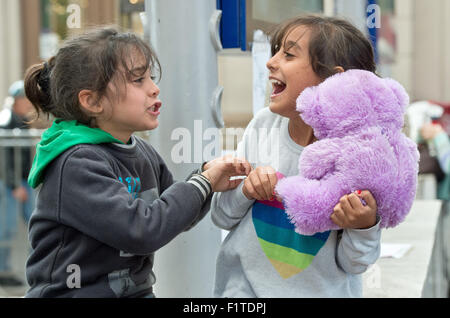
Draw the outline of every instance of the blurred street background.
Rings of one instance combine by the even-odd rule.
[[[222,15],[220,30],[221,46],[217,51],[217,64],[218,84],[223,87],[218,118],[219,128],[245,128],[257,110],[266,106],[270,92],[267,79],[264,75],[264,63],[258,62],[267,52],[267,43],[255,30],[266,34],[277,24],[286,19],[304,13],[315,13],[348,18],[371,38],[377,55],[378,72],[381,76],[394,78],[405,87],[410,96],[411,103],[406,120],[405,132],[419,144],[426,144],[420,134],[421,127],[436,120],[450,134],[450,0],[444,0],[238,0],[212,0]],[[13,84],[23,79],[26,69],[33,64],[43,62],[55,54],[62,41],[73,35],[81,33],[91,26],[104,25],[116,25],[151,39],[152,34],[150,17],[158,19],[147,10],[159,0],[0,0],[0,127],[7,129],[0,133],[0,181],[8,169],[21,169],[22,164],[12,166],[7,152],[12,149],[31,149],[31,153],[20,157],[33,156],[33,149],[40,132],[51,123],[43,119],[33,124],[31,137],[15,136],[7,126],[14,103],[13,98],[20,98],[20,93],[11,89]],[[424,168],[420,172],[416,206],[411,223],[402,230],[388,232],[386,247],[392,247],[391,243],[407,244],[405,254],[397,258],[389,254],[367,275],[365,297],[421,297],[427,279],[445,279],[426,277],[430,263],[443,262],[442,255],[436,250],[432,257],[433,248],[445,250],[450,242],[436,242],[442,231],[449,232],[450,228],[438,228],[439,218],[443,218],[441,204],[443,200],[438,197],[439,175],[433,170]],[[23,216],[23,204],[18,204],[14,234],[0,239],[0,262],[2,248],[10,248],[10,253],[4,257],[5,269],[0,268],[0,297],[21,297],[26,293],[25,264],[29,247],[27,237],[27,218]],[[222,150],[234,151],[239,137],[224,134]],[[6,207],[4,190],[0,197],[0,229],[6,230]],[[398,265],[414,262],[420,258],[421,265],[410,271]],[[397,284],[394,276],[403,271],[407,277]],[[426,155],[432,158],[437,155],[429,148]],[[158,55],[167,54],[155,48]],[[431,292],[432,297],[444,297]],[[230,13],[231,7],[238,11]],[[176,88],[166,93],[173,94]],[[183,48],[176,48],[183,54]]]

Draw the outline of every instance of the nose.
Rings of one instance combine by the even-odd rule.
[[[160,91],[159,87],[156,84],[151,78],[150,81],[150,85],[148,91],[149,96],[152,97],[157,97],[159,95]]]
[[[278,62],[277,57],[278,53],[274,55],[273,55],[266,64],[266,66],[270,72],[274,72],[277,68],[278,66]]]

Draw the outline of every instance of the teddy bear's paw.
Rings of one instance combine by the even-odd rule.
[[[298,215],[292,219],[295,226],[295,230],[298,234],[311,236],[317,233],[322,233],[331,230],[341,229],[331,221],[331,219],[315,217],[311,215]]]

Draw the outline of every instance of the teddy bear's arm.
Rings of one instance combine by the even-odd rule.
[[[304,235],[310,235],[332,229],[340,228],[331,221],[330,216],[333,211],[334,206],[339,202],[340,194],[340,189],[327,187],[328,182],[324,182],[320,180],[315,180],[307,179],[301,176],[291,176],[283,179],[279,181],[276,187],[276,191],[283,201],[286,213],[291,221],[295,226],[297,232]]]
[[[342,151],[342,146],[337,140],[329,139],[325,139],[316,142],[306,147],[303,151],[299,159],[299,174],[309,179],[320,180],[324,176],[331,173],[335,170],[335,166],[336,162],[339,158]]]

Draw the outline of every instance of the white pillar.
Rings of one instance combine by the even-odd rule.
[[[367,17],[366,13],[367,7],[367,0],[335,0],[334,9],[337,17],[344,17],[357,27],[361,31],[365,34],[367,34],[367,24],[366,26]]]
[[[414,0],[413,27],[413,63],[412,72],[414,97],[419,100],[427,100],[450,101],[450,64],[449,60],[450,48],[449,30],[450,24],[449,18],[450,14],[450,2],[445,0],[426,1]]]
[[[410,95],[411,101],[414,101],[413,80],[414,45],[414,41],[415,35],[413,31],[414,27],[414,1],[408,0],[395,0],[395,15],[394,24],[396,35],[396,44],[395,61],[392,65],[392,77],[401,83]]]
[[[211,140],[203,140],[205,129],[220,127],[221,119],[220,108],[217,113],[213,101],[221,99],[213,95],[221,90],[218,86],[217,52],[214,43],[215,37],[209,32],[214,29],[213,16],[216,10],[216,0],[146,0],[147,25],[150,29],[147,33],[153,46],[157,53],[162,67],[162,79],[160,83],[162,106],[159,126],[150,136],[150,142],[161,155],[177,180],[184,180],[193,169],[199,167],[202,161],[206,159],[202,155],[205,145],[211,144]],[[155,293],[157,297],[212,297],[216,258],[221,241],[221,231],[213,225],[208,214],[195,228],[180,235],[156,253],[154,270],[156,275]],[[189,162],[176,163],[172,155],[172,149],[181,142],[185,142],[185,151],[189,152]],[[171,140],[172,134],[177,127],[179,132],[187,132],[181,140]],[[221,148],[216,155],[220,156]]]
[[[22,37],[20,7],[20,1],[14,0],[2,0],[0,3],[0,65],[0,108],[1,108],[4,100],[8,93],[8,88],[13,82],[22,78]]]
[[[335,4],[335,0],[324,0],[323,4],[324,8],[324,12],[323,12],[325,16],[334,16],[335,14],[336,7]]]

